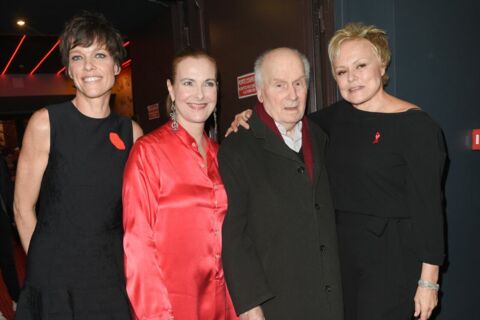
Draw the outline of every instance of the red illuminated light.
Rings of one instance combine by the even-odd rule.
[[[132,59],[127,59],[129,60],[124,61],[121,66],[123,67],[121,68],[125,68],[131,65]],[[123,43],[124,48],[125,47],[129,45],[130,43],[130,41],[127,41]]]
[[[16,48],[9,60],[4,69],[1,75],[5,75],[10,65],[17,53],[24,41],[26,37],[26,35],[23,35]]]
[[[33,75],[37,69],[41,66],[46,59],[50,56],[52,52],[56,49],[60,42],[60,40],[59,38],[56,42],[43,58],[40,61],[35,67],[29,74],[29,75]]]
[[[57,70],[56,76],[62,75],[60,74],[67,68],[63,67],[58,71]]]
[[[122,63],[122,68],[126,68],[126,67],[130,66],[130,65],[132,61],[132,59],[130,59],[126,60],[126,61]]]
[[[472,150],[480,150],[480,129],[473,129],[472,132]]]

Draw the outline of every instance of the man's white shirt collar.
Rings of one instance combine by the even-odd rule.
[[[283,139],[289,148],[298,153],[300,150],[302,146],[302,121],[297,122],[297,123],[292,129],[293,134],[291,138],[287,133],[287,131],[283,125],[275,121],[275,123],[282,136]]]

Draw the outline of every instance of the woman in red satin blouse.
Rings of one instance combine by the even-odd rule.
[[[135,319],[219,320],[237,319],[225,284],[221,258],[221,228],[227,208],[227,197],[219,174],[217,160],[218,145],[206,136],[204,129],[205,123],[215,109],[217,97],[216,61],[204,51],[188,49],[175,57],[172,66],[172,77],[167,82],[171,121],[140,139],[133,147],[126,166],[123,186],[125,267],[127,288]]]

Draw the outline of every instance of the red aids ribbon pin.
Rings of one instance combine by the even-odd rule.
[[[121,150],[125,150],[126,148],[125,144],[122,140],[117,133],[113,132],[110,132],[109,137],[109,138],[111,142],[117,149]]]
[[[373,144],[378,144],[381,136],[379,131],[378,130],[375,134],[375,138],[373,142]]]

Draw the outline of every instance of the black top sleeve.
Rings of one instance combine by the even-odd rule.
[[[423,111],[411,112],[404,138],[404,155],[411,178],[411,190],[409,190],[409,203],[418,253],[422,262],[438,265],[442,264],[445,256],[444,243],[444,227],[442,182],[445,163],[447,157],[445,144],[441,130]]]

